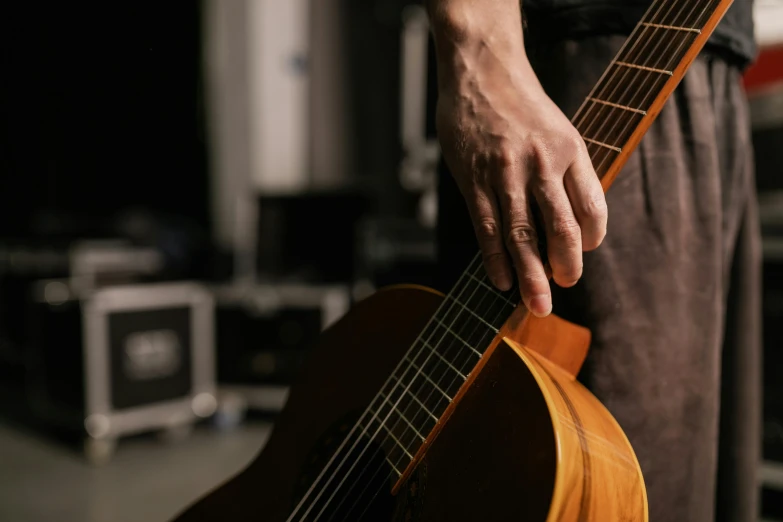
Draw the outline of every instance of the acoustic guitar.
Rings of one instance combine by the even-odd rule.
[[[633,450],[621,428],[599,401],[575,379],[590,345],[590,331],[554,316],[538,319],[525,310],[516,291],[499,292],[488,282],[478,254],[446,296],[423,287],[401,286],[385,289],[362,301],[321,336],[305,364],[265,447],[246,469],[180,514],[178,522],[205,521],[331,522],[338,521],[422,521],[639,522],[649,520],[643,476]],[[730,5],[730,0],[655,0],[572,120],[584,139],[603,186],[606,191]]]

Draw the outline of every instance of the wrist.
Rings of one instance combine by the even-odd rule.
[[[513,76],[525,76],[528,72],[532,73],[525,51],[521,15],[518,0],[492,0],[476,6],[476,2],[456,0],[428,0],[427,4],[436,52],[439,91],[451,90],[467,77],[473,77],[479,70],[494,73],[501,72]]]

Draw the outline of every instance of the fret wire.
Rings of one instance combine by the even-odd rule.
[[[431,383],[438,385],[445,396],[453,397],[455,390],[455,386],[447,386],[448,382],[454,383],[457,376],[461,377],[461,372],[454,366],[453,362],[458,362],[459,358],[464,356],[461,350],[451,350],[454,346],[444,342],[445,332],[442,332],[436,316],[432,326],[431,342],[422,341],[421,349],[430,357],[422,363],[412,358],[412,362],[418,365],[421,371],[428,379],[418,382],[412,388],[425,404],[429,405],[431,410],[440,415],[445,407],[441,397],[430,388]],[[456,379],[457,387],[465,380]]]
[[[673,71],[681,61],[684,54],[699,35],[691,33],[673,33],[669,32],[662,36],[666,37],[669,52],[661,52],[648,55],[639,64],[655,68],[664,69]],[[666,30],[658,29],[659,33],[666,33]]]
[[[604,92],[606,84],[610,84],[614,75],[608,67],[603,73],[588,95],[604,99],[608,97],[599,94]],[[647,29],[637,24],[632,31],[630,35],[625,41],[618,52],[618,56],[622,56],[627,50],[635,48],[638,44],[640,34]],[[590,124],[594,119],[588,118],[587,103],[586,99],[577,110],[572,119],[574,126],[578,128],[586,121]],[[653,20],[660,10],[662,3],[654,0],[645,14],[645,18],[649,15]]]
[[[612,63],[625,67],[634,68],[645,71],[649,72],[653,72],[670,76],[674,75],[672,71],[643,66],[631,63],[620,61],[613,61]]]
[[[488,275],[485,271],[480,270],[481,266],[480,266],[468,275],[472,275],[474,280],[477,279],[484,283],[484,285],[487,285],[494,290],[502,297],[512,303],[511,299],[515,296],[521,301],[521,297],[519,297],[518,290],[518,286],[512,286],[512,289],[502,292],[496,289],[488,280]],[[516,304],[513,304],[514,308],[516,308]],[[481,273],[479,276],[479,271]]]
[[[440,388],[427,374],[423,372],[421,368],[408,358],[408,362],[412,365],[411,366],[419,370],[417,375],[421,376],[433,385],[435,389],[436,389],[451,403],[453,399]]]
[[[499,297],[505,299],[503,296],[498,294],[494,292],[490,293],[486,293],[482,294],[485,296],[489,295],[493,302],[497,302],[498,298]],[[469,296],[468,301],[475,295],[475,290],[478,289],[478,284],[472,293],[470,297]],[[505,307],[501,307],[501,308],[498,312],[498,314],[502,314],[506,309]],[[487,331],[486,330],[482,336],[482,338],[487,335]],[[482,297],[480,302],[483,301],[484,297]],[[495,333],[490,330],[489,334],[490,333]],[[476,279],[474,275],[473,279]],[[475,366],[475,363],[472,365]],[[457,302],[459,302],[458,299]],[[464,288],[463,291],[465,290]]]
[[[496,301],[497,299],[497,297],[493,296],[492,295],[492,299]],[[468,301],[470,301],[470,298],[473,296],[471,295],[472,296],[468,298]],[[397,380],[396,377],[394,376],[391,377],[395,377],[395,380]],[[460,295],[462,295],[462,292],[460,292]],[[464,293],[464,288],[463,291]],[[475,293],[475,290],[474,291]]]
[[[381,423],[377,421],[388,434],[385,439],[381,442],[381,447],[390,452],[393,450],[394,446],[390,447],[387,446],[393,442],[409,455],[413,454],[417,451],[424,439],[421,435],[419,430],[409,422],[407,418],[400,412],[399,408],[396,408],[387,403],[389,407],[389,414],[394,413],[406,422],[406,424],[400,424],[397,422],[390,427],[388,422]],[[372,426],[372,421],[368,424],[368,428]],[[382,412],[384,408],[379,409]]]
[[[699,11],[698,9],[690,11],[686,16],[684,20],[680,22],[673,22],[673,24],[694,27],[704,27],[722,0],[710,0],[705,3],[704,8]],[[687,52],[698,35],[689,34],[687,39],[681,43],[682,53],[679,53],[680,49],[678,47],[678,55],[671,57],[671,62],[666,64],[668,67],[676,67],[683,54]]]
[[[384,423],[381,423],[381,427],[386,430],[388,434],[401,450],[413,461],[413,456],[394,434],[390,428]]]
[[[395,407],[395,411],[401,418],[414,432],[420,438],[423,443],[426,439],[404,414],[397,409]]]
[[[640,90],[649,92],[654,89],[644,89],[640,87],[650,80],[638,71],[645,71],[644,66],[635,67],[627,60],[636,61],[635,53],[641,54],[650,52],[650,41],[654,42],[652,52],[659,48],[652,37],[659,30],[638,24],[634,31],[636,34],[634,43],[626,52],[624,48],[612,62],[609,68],[610,73],[605,84],[594,97],[623,104],[631,107],[648,108],[647,104],[635,102],[635,93]],[[604,116],[612,109],[601,108],[595,116],[589,120],[589,124],[582,134],[595,137],[596,141],[604,137],[607,126],[611,129],[616,127],[616,122],[611,122]],[[663,2],[652,12],[650,19],[656,19],[663,11],[665,19],[675,6],[673,2],[667,9]],[[616,97],[618,90],[622,94],[630,91],[634,95],[631,100],[625,101],[624,96]],[[600,171],[606,158],[611,155],[604,155],[604,160],[596,167],[596,171]],[[622,125],[622,135],[628,125]],[[658,83],[663,76],[652,81]],[[622,72],[617,71],[619,66]]]
[[[626,78],[630,70],[624,70],[620,72],[615,68],[609,67],[599,81],[594,90],[595,94],[590,95],[596,98],[615,101],[613,95],[619,86]],[[648,42],[643,39],[650,32],[655,30],[637,24],[632,33],[616,56],[632,60],[634,52],[645,49]],[[583,128],[583,134],[589,134],[595,136],[601,136],[600,132],[593,131],[594,123],[606,120],[599,118],[603,113],[603,108],[599,108],[598,113],[591,117],[590,111],[585,111],[583,116],[575,119],[581,127],[583,122],[587,122],[587,128]],[[662,11],[667,12],[671,9],[664,10],[665,2],[658,2],[651,5],[644,17],[654,21]],[[587,107],[586,102],[580,108],[580,112]],[[628,103],[629,106],[641,107],[641,105]]]
[[[493,293],[494,294],[489,294],[490,296],[493,300],[497,300],[498,296]],[[436,316],[435,320],[439,323],[445,328],[445,326],[443,322],[438,320]],[[452,297],[451,299],[455,301],[459,304],[463,304],[457,299]],[[486,336],[488,332],[486,331],[483,332],[482,339]],[[413,396],[416,401],[420,403],[420,402],[416,396],[415,397],[415,393]],[[497,333],[493,330],[490,330],[491,333]],[[442,389],[441,391],[440,389],[441,393],[443,393]],[[505,310],[505,308],[501,309],[504,310]],[[474,366],[475,366],[475,364],[471,365]],[[463,291],[465,290],[467,289],[463,289]],[[487,295],[486,293],[485,295]],[[500,297],[502,297],[501,295]],[[477,287],[478,289],[478,286]],[[474,291],[475,293],[475,290]],[[469,311],[469,308],[468,309]],[[396,377],[395,378],[396,380]]]
[[[492,330],[493,334],[502,327],[511,312],[506,306],[505,300],[499,298],[496,294],[488,292],[472,278],[467,278],[464,284],[469,288],[473,289],[470,297],[464,304],[468,309],[481,310],[481,315],[496,330]]]
[[[475,346],[476,339],[474,339],[476,333],[485,333],[490,330],[495,333],[496,328],[492,326],[480,315],[470,309],[470,307],[461,301],[455,300],[456,306],[447,313],[441,317],[441,320],[450,324],[454,320],[455,327],[454,328],[457,332],[463,335],[469,343]],[[472,280],[468,280],[465,284],[466,292],[473,291],[473,297],[479,299],[484,295],[485,291]],[[479,304],[477,308],[481,310],[481,314],[484,315],[488,312]],[[465,331],[470,328],[472,333],[469,336]]]
[[[486,295],[490,295],[490,297],[494,300],[492,301],[497,301],[497,297],[493,296],[495,295],[488,294],[484,294]],[[373,480],[375,476],[375,473],[372,478],[369,480]],[[362,515],[367,510],[365,509],[366,510],[362,512]],[[502,308],[502,310],[505,310],[505,308]],[[362,490],[362,494],[364,491],[365,490]],[[400,476],[398,472],[398,477]],[[468,302],[470,299],[469,297]],[[486,331],[485,334],[483,335],[486,335]],[[472,298],[472,295],[471,296]],[[376,473],[377,475],[377,472]]]
[[[384,424],[380,422],[378,429],[386,432],[384,439],[379,444],[380,450],[384,452],[387,462],[393,465],[398,466],[403,463],[404,459],[406,456],[411,460],[413,460],[411,453],[403,442],[399,440],[391,430]],[[370,424],[365,429],[372,429],[372,424]],[[395,454],[397,454],[397,458],[395,458]]]
[[[473,262],[469,266],[469,270],[465,272],[470,273],[470,268],[475,264],[475,270],[481,270],[482,264],[480,261],[480,257],[477,255]],[[461,366],[471,368],[466,372],[469,373],[475,366],[475,362],[466,361],[467,364],[463,363]],[[463,285],[459,292],[460,296],[466,293],[468,289],[466,285]],[[436,386],[441,389],[439,390],[445,397],[449,398],[449,394],[444,392],[442,388],[442,384]],[[437,314],[434,318],[435,322],[444,326],[445,326],[444,322],[438,319]],[[484,340],[487,332],[483,332],[480,338],[481,345],[485,342]],[[461,301],[457,298],[450,295],[451,299],[457,303],[461,304]],[[446,348],[446,352],[450,352],[452,348],[456,347],[452,344]],[[475,294],[475,288],[472,293],[471,291],[468,300],[470,300]],[[445,339],[446,332],[444,332],[440,342],[438,344],[442,344],[443,339]],[[457,354],[462,354],[463,350],[460,348],[458,348]],[[423,382],[417,389],[421,391],[423,386]],[[452,363],[451,367],[456,371],[459,372]],[[452,322],[452,325],[459,316],[459,313]],[[454,385],[454,380],[452,376],[452,381],[450,387]],[[449,308],[449,312],[455,308],[453,306]],[[427,374],[422,367],[422,373]],[[446,377],[447,373],[443,373],[443,377]],[[432,382],[432,378],[428,379],[435,385],[436,383]],[[456,292],[456,288],[452,292],[452,294]],[[428,399],[432,392],[431,390],[429,395],[428,393]],[[414,396],[418,395],[417,393],[413,393]],[[439,381],[442,383],[442,377]],[[435,333],[433,330],[432,337]],[[422,402],[419,401],[417,396],[417,402]],[[450,329],[446,327],[446,331]],[[433,346],[428,343],[431,348]],[[472,349],[469,345],[468,347]],[[445,354],[443,358],[445,359]],[[475,332],[475,326],[474,329]]]
[[[468,345],[480,352],[485,340],[496,335],[493,332],[467,314],[463,312],[453,324],[451,320],[454,316],[450,314],[442,320],[442,324],[452,324],[449,331],[439,331],[444,337],[438,349],[447,353],[447,359],[455,366],[459,368],[474,365],[478,362],[475,352],[466,348]],[[467,344],[457,340],[456,336],[464,340]],[[445,328],[437,324],[438,328]]]
[[[442,389],[438,384],[433,381],[430,377],[424,370],[423,366],[420,366],[413,362],[414,361],[409,360],[408,362],[418,369],[420,374],[436,388],[445,397],[450,400],[451,400],[449,396]],[[445,328],[449,332],[457,338],[470,349],[478,355],[480,356],[480,353],[467,343],[449,327],[442,321],[437,318],[438,313],[434,318],[436,322]],[[415,393],[410,392],[410,386],[406,390],[412,398],[413,397],[416,402],[434,419],[436,418],[432,412],[431,413],[418,398]],[[505,301],[511,304],[503,295],[497,294],[494,289],[489,288],[492,290],[492,294],[501,297]],[[462,306],[461,301],[457,298],[452,297],[451,300]],[[393,376],[396,381],[401,384],[403,382],[394,375]],[[480,261],[475,268],[478,269],[481,267]],[[405,415],[400,415],[406,420],[407,422],[407,417]],[[465,289],[463,288],[459,294],[462,295]],[[475,280],[477,278],[471,274],[471,278]],[[453,308],[453,306],[448,308],[450,312]],[[427,346],[431,348],[430,344],[425,342]],[[410,406],[410,403],[409,405],[405,407],[406,411]],[[476,260],[480,260],[477,255],[474,261]],[[439,310],[440,313],[444,308],[441,307]],[[440,353],[436,352],[437,355],[442,357]],[[482,336],[482,340],[486,334],[485,332]],[[429,357],[425,361],[425,365]],[[413,358],[418,358],[418,354],[417,356]],[[483,285],[484,283],[479,280]],[[471,311],[468,307],[467,310]],[[431,339],[434,332],[430,337]],[[453,370],[453,365],[451,365]]]
[[[498,329],[500,326],[490,324],[483,315],[484,315],[484,311],[479,307],[471,307],[470,303],[466,303],[456,299],[449,293],[446,298],[455,301],[457,305],[486,324],[491,328]],[[461,283],[463,288],[465,288],[470,284],[471,280],[482,279],[482,276],[486,277],[486,272],[483,268],[483,263],[478,263],[474,269],[467,271],[468,278],[465,278]],[[489,289],[496,293],[502,297],[507,299],[502,292],[498,291],[494,286],[490,286]],[[500,325],[501,327],[506,318],[503,318]],[[481,277],[477,275],[481,273]]]
[[[695,3],[686,11],[679,9],[677,14],[670,25],[686,25],[690,26],[695,24],[686,23],[693,15],[696,5]],[[667,41],[661,54],[674,57],[669,59],[677,59],[681,52],[682,42],[676,46],[673,52],[670,49],[669,43]],[[657,84],[655,85],[656,89],[648,89],[646,94],[641,95],[643,100],[651,96],[653,100],[657,97],[660,92],[660,88],[663,88],[664,82],[659,89]],[[644,92],[643,88],[633,91],[632,89],[633,95],[628,105],[639,107],[644,106],[643,104],[635,101],[636,93],[640,91]],[[649,52],[654,56],[658,51],[658,49],[663,39],[659,39],[653,46],[653,47]],[[704,8],[697,15],[697,20],[701,20],[710,3],[706,3]],[[680,23],[676,20],[685,12],[685,23]],[[604,167],[604,163],[603,160],[596,170],[603,169]],[[623,127],[623,133],[628,126],[626,123]],[[684,52],[687,52],[687,46]],[[605,125],[605,121],[601,126]],[[607,167],[611,166],[611,162]]]
[[[391,415],[391,411],[387,414],[385,418],[382,420],[378,417],[379,411],[375,411],[373,414],[373,408],[372,403],[363,414],[362,418],[367,414],[372,413],[372,417],[368,423],[368,427],[372,424],[373,420],[378,419],[380,424],[385,424],[388,420],[389,416]],[[398,363],[397,367],[384,385],[381,391],[391,382],[392,378],[397,382],[399,386],[403,386],[405,384],[393,374],[402,366],[402,364],[405,360],[409,360],[407,353],[406,356]],[[410,391],[410,387],[416,379],[416,375],[414,375],[409,384],[405,388],[404,386],[403,392],[397,400],[393,405],[393,408],[397,406],[404,395],[407,391],[412,397],[413,395]],[[378,428],[369,438],[374,441],[380,432],[380,428]],[[444,300],[438,308],[436,314],[445,306],[446,300]],[[387,401],[385,399],[381,402],[380,406],[376,405],[375,408],[377,410],[384,405]],[[415,344],[415,340],[414,343],[408,351],[408,354],[413,351]],[[317,479],[318,481],[322,475],[326,471],[326,467],[324,469]],[[374,404],[379,396],[380,397],[380,392],[372,401]],[[362,434],[368,433],[367,428],[362,429]],[[409,365],[409,368],[405,370],[404,376],[407,375],[408,371],[411,367]],[[348,473],[352,470],[356,463],[349,468]],[[465,272],[460,276],[460,280],[465,276]],[[357,422],[356,427],[360,426],[359,422],[363,419],[359,419],[361,420]],[[331,465],[332,459],[327,464],[327,469],[330,464]],[[309,509],[305,512],[305,516],[309,513]],[[363,455],[365,450],[363,450],[359,456]],[[418,341],[422,334],[420,334],[416,341]],[[319,497],[320,497],[320,493],[316,498],[316,502]],[[428,323],[429,325],[432,321],[432,317]],[[345,462],[339,464],[338,469],[341,465]],[[351,447],[355,447],[356,442],[355,444]],[[436,421],[437,423],[437,417],[435,417]],[[425,359],[426,364],[427,359]],[[341,481],[340,485],[343,483]]]
[[[439,421],[439,417],[432,412],[420,401],[416,395],[408,390],[405,391],[419,404],[423,411],[427,413],[436,423]],[[402,380],[401,382],[399,378],[393,375],[391,376],[400,384],[402,384]]]
[[[586,98],[591,101],[612,107],[635,113],[637,114],[646,115],[647,111],[634,108],[619,104],[614,103],[607,101],[591,97]]]
[[[671,25],[659,24],[648,22],[641,22],[641,25],[645,26],[671,30],[680,31],[691,32],[697,34],[701,34],[701,30],[694,28],[673,26]]]
[[[488,327],[496,333],[500,332],[498,329],[489,323],[482,317],[476,313],[466,305],[462,303],[458,300],[448,295],[445,298],[454,300],[463,309],[469,313]]]
[[[510,307],[516,308],[517,305],[513,303],[509,300],[505,298],[505,297],[492,287],[488,285],[482,281],[472,274],[468,274],[469,278],[470,277],[489,290],[497,296],[503,299]]]
[[[451,329],[438,319],[436,317],[436,320],[445,330],[453,335],[457,339],[465,346],[474,352],[479,358],[483,355],[466,341],[460,337],[457,333],[451,330]]]
[[[418,342],[423,338],[424,334],[433,322],[438,314],[442,312],[448,300],[443,300],[443,301],[420,334],[418,338],[414,342],[403,360],[410,359],[411,354],[415,349]],[[459,287],[459,283],[464,279],[467,273],[467,269],[460,277],[452,290],[452,292],[456,291]],[[479,257],[480,253],[477,253],[476,255],[469,265],[469,268]],[[398,378],[394,374],[398,370],[402,363],[402,360],[397,369],[393,372],[392,377]],[[427,341],[431,340],[434,330],[433,331],[428,338]],[[415,375],[408,386],[409,388],[415,379]],[[412,358],[418,359],[418,355],[422,352],[421,351]],[[424,364],[429,360],[430,354],[425,359]],[[402,376],[407,375],[407,368]],[[453,304],[447,308],[452,309]],[[462,291],[460,291],[461,296]]]
[[[449,313],[442,320],[436,315],[435,319],[437,324],[439,324],[445,329],[444,336],[448,333],[451,333],[453,337],[458,339],[461,343],[477,356],[480,356],[480,352],[476,350],[470,342],[465,341],[464,336],[457,332],[454,325],[461,316],[460,311],[465,310],[473,316],[480,320],[483,328],[486,324],[492,333],[497,333],[497,328],[489,324],[461,301],[451,295],[446,296],[460,306],[457,310],[454,306],[449,308]],[[436,348],[429,343],[427,343],[432,350],[434,347],[436,352],[439,356],[451,369],[464,378],[464,373],[469,373],[476,364],[471,360],[465,360],[461,363],[457,362],[457,357],[464,357],[462,349],[457,351],[457,356],[449,357],[454,359],[453,363],[441,355]],[[459,323],[460,326],[474,326],[468,335],[479,344],[483,345],[488,332],[478,329],[478,324],[469,322],[467,323]],[[469,267],[475,267],[474,271],[479,271],[483,267],[480,258],[476,257]],[[467,284],[463,285],[461,294],[468,290]],[[465,372],[460,372],[456,365],[466,368]],[[452,320],[450,316],[452,312],[456,314]],[[423,367],[423,372],[427,374],[427,369]],[[475,293],[476,287],[471,294],[471,298]],[[449,396],[449,391],[444,394]],[[446,323],[452,323],[451,327]],[[443,382],[442,378],[437,381]],[[473,339],[475,335],[479,338]],[[447,373],[442,376],[447,377]],[[434,379],[430,376],[432,381]]]
[[[388,457],[387,456],[386,460],[391,466],[393,468],[394,472],[396,472],[398,476],[398,478],[402,476],[402,472],[400,472],[398,468],[394,465]]]
[[[446,365],[459,375],[464,381],[467,377],[455,367],[442,355],[433,347],[428,343],[426,341],[422,341],[425,346],[427,347],[437,355],[439,359],[443,361]]]
[[[586,137],[582,136],[585,141],[601,147],[612,150],[616,152],[622,152],[622,148],[614,146],[604,143],[603,142]]]

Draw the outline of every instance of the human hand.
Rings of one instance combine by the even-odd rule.
[[[478,43],[463,31],[461,37],[439,47],[439,94],[436,122],[444,158],[467,204],[489,278],[498,289],[507,290],[512,286],[515,269],[523,302],[536,316],[548,315],[552,306],[548,276],[538,250],[538,237],[532,210],[533,203],[540,209],[547,246],[547,256],[554,282],[563,287],[573,286],[582,275],[582,252],[597,248],[606,232],[607,211],[604,193],[591,163],[585,143],[575,128],[543,90],[524,53],[520,30],[518,44],[487,37]]]

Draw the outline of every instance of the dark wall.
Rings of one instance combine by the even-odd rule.
[[[208,195],[202,111],[199,2],[14,2],[0,6],[0,234],[7,236],[67,227],[78,229],[104,227],[117,212],[134,206],[183,217],[205,227],[208,223]]]

